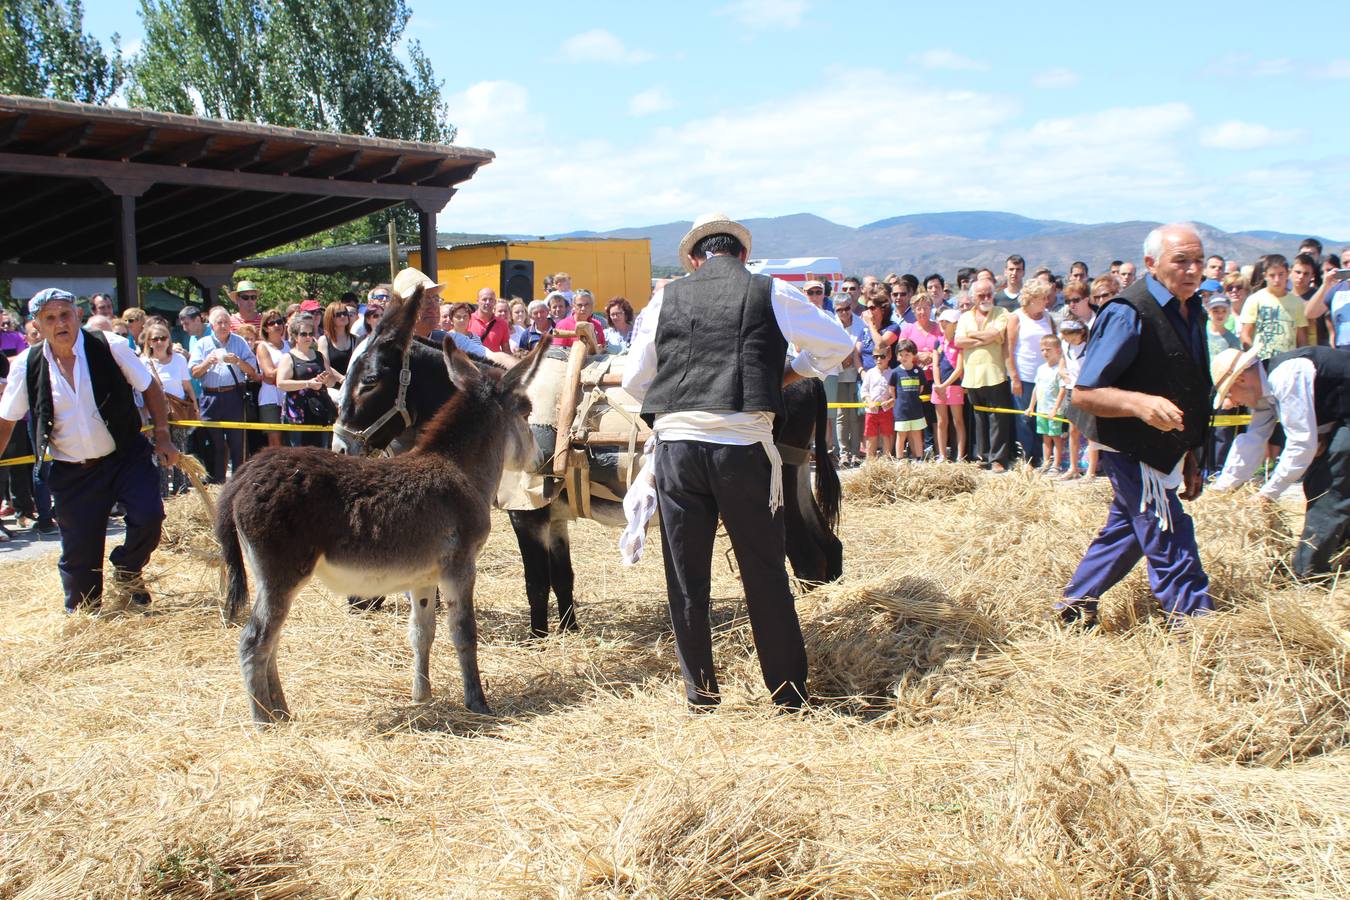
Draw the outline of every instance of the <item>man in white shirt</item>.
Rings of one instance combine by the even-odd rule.
[[[1210,365],[1217,389],[1215,407],[1245,406],[1251,409],[1252,420],[1246,431],[1236,437],[1222,472],[1212,486],[1216,490],[1230,490],[1247,481],[1265,460],[1267,443],[1277,424],[1284,428],[1285,443],[1272,473],[1257,495],[1259,502],[1274,502],[1289,487],[1302,480],[1306,504],[1304,532],[1292,560],[1295,575],[1302,578],[1329,573],[1331,561],[1344,544],[1350,525],[1350,374],[1350,354],[1325,346],[1306,346],[1271,358],[1269,372],[1258,362],[1257,348],[1243,352],[1232,348],[1216,355]]]
[[[246,421],[245,386],[248,380],[258,378],[257,360],[247,341],[232,332],[231,314],[224,307],[216,306],[209,313],[211,334],[198,339],[193,345],[188,361],[191,375],[201,383],[201,420],[238,423]],[[243,429],[219,429],[212,437],[212,456],[209,468],[212,483],[219,484],[225,481],[227,459],[234,472],[243,464],[245,457],[245,443]]]
[[[5,446],[16,423],[29,413],[36,457],[41,459],[49,450],[53,459],[49,481],[62,541],[59,567],[68,614],[83,605],[97,606],[103,593],[103,556],[107,518],[115,502],[125,507],[126,541],[109,555],[117,579],[137,607],[150,603],[140,573],[159,541],[164,511],[149,442],[142,436],[133,391],[140,391],[154,424],[154,449],[164,465],[176,464],[179,454],[171,442],[163,389],[124,340],[108,340],[104,333],[81,329],[73,295],[58,289],[46,289],[33,297],[29,307],[45,340],[15,357],[0,403],[0,446]]]
[[[653,465],[662,536],[668,596],[679,662],[690,707],[713,706],[721,699],[713,661],[709,618],[712,547],[720,514],[738,560],[761,671],[776,704],[795,709],[806,703],[807,657],[786,573],[781,464],[772,436],[774,417],[783,413],[782,387],[801,377],[826,377],[854,348],[853,340],[836,321],[790,284],[745,270],[751,241],[747,228],[719,214],[701,217],[681,241],[679,257],[690,275],[658,289],[635,323],[623,387],[638,401],[657,441]],[[789,344],[798,350],[790,369],[784,367]]]

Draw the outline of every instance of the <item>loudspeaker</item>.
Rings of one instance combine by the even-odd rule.
[[[534,263],[530,260],[503,260],[501,264],[501,272],[499,297],[508,300],[518,297],[524,300],[527,304],[533,301],[533,287]]]

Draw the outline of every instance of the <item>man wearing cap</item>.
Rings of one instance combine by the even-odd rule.
[[[1093,326],[1072,395],[1073,419],[1100,451],[1099,462],[1112,484],[1114,499],[1106,523],[1090,546],[1056,607],[1063,623],[1096,626],[1098,599],[1146,556],[1152,591],[1169,616],[1192,615],[1212,610],[1208,579],[1201,565],[1192,522],[1179,501],[1198,497],[1203,486],[1199,454],[1208,432],[1211,384],[1205,329],[1206,317],[1197,294],[1205,261],[1201,239],[1192,226],[1174,223],[1151,231],[1143,245],[1147,275],[1102,307]]]
[[[29,411],[33,446],[39,459],[49,452],[53,459],[49,479],[62,545],[59,567],[68,614],[83,605],[97,606],[103,593],[103,556],[108,516],[115,502],[125,506],[126,540],[109,555],[117,582],[129,592],[131,601],[142,608],[151,601],[140,576],[159,540],[164,511],[150,445],[141,434],[141,421],[132,392],[141,392],[154,426],[154,450],[163,465],[175,465],[179,455],[171,442],[163,389],[124,340],[109,340],[105,333],[81,329],[74,296],[59,289],[44,289],[30,300],[30,309],[44,341],[15,357],[0,403],[0,446],[5,446],[16,423]]]
[[[833,394],[827,393],[827,400],[832,403],[848,404],[858,402],[858,380],[860,376],[861,344],[867,334],[867,327],[853,312],[852,294],[840,293],[831,298],[835,319],[853,340],[853,349],[842,362]],[[841,466],[850,466],[861,461],[862,423],[861,409],[842,406],[833,410],[835,442]]]
[[[233,333],[231,315],[225,307],[217,306],[211,309],[208,319],[212,332],[197,339],[189,356],[189,369],[192,376],[201,382],[201,421],[232,422],[246,422],[244,385],[249,378],[258,378],[256,357],[243,338]],[[216,429],[212,437],[212,451],[209,469],[212,482],[218,484],[225,481],[227,460],[234,472],[244,463],[245,446],[243,429]]]
[[[1212,361],[1212,376],[1217,387],[1215,408],[1248,407],[1253,419],[1245,432],[1237,436],[1221,473],[1212,486],[1218,491],[1232,490],[1249,479],[1266,459],[1266,447],[1277,424],[1283,426],[1285,442],[1274,469],[1256,496],[1260,502],[1274,502],[1289,487],[1302,480],[1306,504],[1304,531],[1293,558],[1294,574],[1301,579],[1330,572],[1332,558],[1343,548],[1350,523],[1350,398],[1350,355],[1327,346],[1308,346],[1274,356],[1267,371],[1259,362],[1257,347],[1245,352],[1233,349],[1224,350]]]
[[[257,286],[252,281],[244,280],[237,283],[235,290],[231,291],[229,295],[237,307],[240,324],[250,324],[256,327],[260,322],[260,315],[257,308],[260,292]]]
[[[717,214],[701,217],[680,242],[679,257],[689,276],[660,287],[636,320],[622,387],[642,403],[641,415],[653,428],[656,444],[653,462],[669,603],[678,659],[691,707],[714,706],[721,698],[713,661],[709,613],[713,543],[720,514],[738,561],[761,672],[776,704],[797,709],[806,701],[807,657],[786,573],[781,461],[773,439],[774,418],[783,414],[783,386],[803,376],[822,378],[852,351],[855,343],[836,321],[786,282],[746,271],[751,235],[743,225]],[[798,349],[790,369],[784,367],[789,343]]]

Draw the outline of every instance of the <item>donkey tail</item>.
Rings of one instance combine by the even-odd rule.
[[[222,492],[217,509],[214,531],[221,548],[223,565],[222,578],[226,603],[223,615],[226,625],[235,622],[241,608],[247,604],[248,598],[247,576],[237,527],[232,513],[233,501],[233,492],[227,490]]]
[[[816,499],[826,523],[831,531],[836,531],[839,523],[841,504],[841,485],[835,465],[828,451],[829,412],[827,398],[823,383],[817,379],[813,381],[816,407],[815,414],[815,437],[814,452],[816,465],[815,474]]]

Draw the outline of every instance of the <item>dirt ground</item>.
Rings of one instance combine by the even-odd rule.
[[[506,518],[499,514],[478,577],[480,660],[495,719],[464,710],[454,653],[443,627],[433,653],[433,702],[411,704],[406,601],[358,615],[316,583],[305,588],[284,631],[278,665],[296,721],[263,730],[250,725],[236,654],[239,629],[220,624],[213,548],[193,498],[173,500],[165,543],[153,562],[154,605],[149,615],[63,617],[53,555],[0,561],[9,600],[0,634],[0,897],[846,896],[851,897],[1326,897],[1350,895],[1350,595],[1337,586],[1294,586],[1283,567],[1295,518],[1265,519],[1245,497],[1203,498],[1195,514],[1221,613],[1177,630],[1151,616],[1142,566],[1107,599],[1104,629],[1090,635],[1057,630],[1044,616],[1106,511],[1106,485],[1059,486],[1025,474],[935,483],[933,473],[887,473],[885,477],[928,480],[933,499],[910,502],[904,488],[881,500],[854,485],[844,511],[845,581],[798,599],[812,659],[812,689],[827,701],[804,716],[775,715],[766,699],[726,542],[718,540],[714,588],[715,640],[726,700],[714,715],[686,713],[667,624],[658,533],[638,567],[621,565],[615,532],[587,522],[573,527],[581,632],[531,642],[518,552]]]

